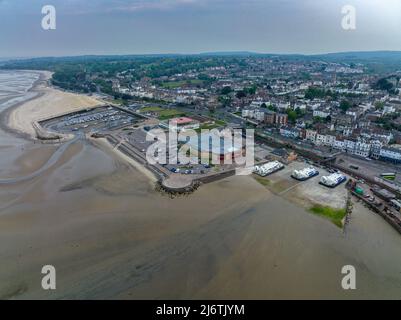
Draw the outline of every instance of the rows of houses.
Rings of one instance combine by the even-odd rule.
[[[383,134],[367,133],[363,133],[356,137],[349,137],[339,136],[332,132],[319,132],[315,130],[301,129],[293,127],[284,126],[280,128],[280,134],[285,137],[295,139],[301,139],[309,142],[317,146],[326,146],[344,152],[361,157],[367,158],[378,159],[395,163],[401,163],[401,146],[388,144],[393,138],[392,133]]]
[[[274,125],[279,125],[284,126],[288,124],[288,115],[283,113],[274,112],[269,110],[255,109],[246,109],[242,110],[242,117],[255,120],[262,123]]]

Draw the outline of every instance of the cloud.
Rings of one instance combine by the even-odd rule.
[[[218,2],[222,0],[89,0],[52,0],[48,1],[40,0],[0,0],[1,9],[3,14],[7,13],[15,13],[34,14],[40,11],[43,5],[50,4],[54,5],[60,14],[92,14],[101,13],[124,12],[149,11],[160,11],[177,9],[182,8],[187,8],[193,6],[203,5],[205,3],[213,1]]]
[[[114,10],[126,10],[130,11],[147,10],[166,10],[184,6],[199,4],[202,1],[198,0],[160,0],[140,1],[123,1],[127,3],[114,7]]]
[[[159,11],[168,10],[199,5],[210,1],[212,0],[94,0],[90,1],[76,0],[65,1],[57,0],[60,4],[60,9],[64,10],[69,13],[98,13],[121,12],[153,11]]]

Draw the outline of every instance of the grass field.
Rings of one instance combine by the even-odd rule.
[[[343,227],[343,220],[346,215],[346,209],[335,209],[328,206],[315,205],[309,210],[313,213],[319,216],[325,217],[331,221],[337,226],[341,228]]]
[[[215,123],[219,126],[225,126],[228,124],[224,121],[220,120],[215,120]]]
[[[271,181],[269,179],[265,178],[255,175],[254,176],[255,180],[258,182],[262,185],[266,187],[271,185]]]
[[[220,125],[216,124],[204,124],[206,125],[201,125],[201,127],[200,128],[195,130],[197,133],[201,133],[202,130],[212,130],[220,127]]]
[[[172,118],[185,116],[185,113],[181,111],[174,109],[164,109],[160,107],[156,106],[147,106],[149,107],[145,107],[141,108],[141,112],[145,113],[148,112],[155,112],[159,113],[159,120],[167,120]]]
[[[184,80],[182,81],[178,81],[164,82],[162,85],[163,88],[170,89],[175,89],[183,86],[187,84],[196,85],[201,84],[204,82],[201,80]]]
[[[181,117],[185,116],[185,113],[181,111],[173,109],[169,110],[164,110],[159,112],[159,120],[166,120],[177,117]]]
[[[157,106],[147,106],[149,107],[144,107],[139,110],[142,112],[157,112],[165,110]]]

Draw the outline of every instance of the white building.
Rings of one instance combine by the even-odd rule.
[[[264,111],[256,110],[254,113],[254,119],[260,122],[263,122],[265,119],[265,113]]]
[[[353,153],[355,149],[356,141],[348,139],[345,139],[344,142],[345,146],[345,150],[350,153]]]
[[[325,135],[325,138],[324,145],[332,147],[334,147],[336,139],[336,136],[332,135]]]
[[[316,140],[317,132],[314,130],[307,129],[306,131],[306,135],[305,139],[314,143],[316,142]]]
[[[325,136],[326,135],[317,133],[316,135],[316,139],[315,141],[316,145],[323,145],[325,140]]]
[[[317,109],[313,111],[313,117],[328,118],[326,117],[330,116],[330,110],[326,109]]]
[[[396,163],[401,163],[401,149],[388,147],[382,147],[380,151],[380,158],[381,160],[388,161]]]
[[[247,118],[253,118],[254,114],[254,110],[248,109],[243,109],[242,112],[242,117]]]
[[[307,106],[306,104],[302,103],[296,103],[294,106],[294,110],[298,109],[301,110],[306,110]]]
[[[277,104],[277,108],[280,110],[284,111],[290,108],[290,103],[286,102],[288,103],[281,103]]]
[[[355,145],[354,154],[358,156],[365,157],[365,158],[369,156],[371,151],[371,144],[363,141],[357,141]]]
[[[370,157],[374,159],[379,159],[380,157],[381,150],[383,146],[383,143],[379,140],[372,140],[371,143],[371,152]]]
[[[383,113],[383,115],[388,114],[394,113],[396,112],[396,108],[395,107],[390,105],[387,105],[383,107],[382,115]]]
[[[346,145],[344,140],[338,139],[336,139],[333,146],[336,149],[345,151],[344,150],[346,149]]]

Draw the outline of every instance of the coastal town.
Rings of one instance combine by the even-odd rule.
[[[64,1],[0,0],[0,161],[0,300],[128,300],[138,318],[236,318],[256,319],[272,310],[265,300],[362,300],[401,299],[401,47],[401,1],[359,0],[342,1],[218,0],[84,0]],[[287,310],[279,303],[279,313]]]
[[[82,79],[74,79],[75,90],[79,89],[119,101],[127,106],[133,101],[145,102],[153,107],[147,109],[148,113],[156,116],[160,115],[166,119],[187,113],[210,117],[224,123],[256,128],[257,132],[298,143],[317,152],[326,152],[334,150],[359,157],[385,161],[395,164],[401,163],[401,120],[400,71],[395,70],[388,73],[376,73],[360,63],[333,63],[321,61],[294,61],[271,57],[273,58],[206,58],[188,62],[176,59],[179,66],[162,68],[168,62],[158,62],[160,67],[157,71],[145,69],[146,65],[138,69],[119,71],[106,76],[98,72],[80,75]],[[59,80],[61,76],[56,71],[52,83],[68,89],[71,82]],[[174,69],[182,69],[181,73],[173,73]]]
[[[345,226],[347,217],[347,189],[367,205],[390,219],[393,226],[399,231],[401,224],[401,170],[401,116],[400,71],[376,71],[370,64],[291,59],[280,57],[214,57],[174,58],[174,65],[169,57],[137,62],[139,67],[128,69],[122,64],[116,70],[105,72],[86,72],[72,75],[66,71],[55,72],[49,83],[66,91],[79,92],[104,104],[36,120],[34,127],[37,137],[45,141],[57,141],[83,132],[92,139],[104,139],[116,150],[141,164],[155,175],[160,189],[172,194],[193,192],[202,184],[225,178],[236,173],[235,159],[243,155],[245,149],[226,146],[210,149],[209,143],[191,146],[196,162],[168,164],[148,164],[147,151],[153,142],[146,139],[152,130],[159,129],[168,135],[171,130],[176,133],[233,130],[242,130],[244,136],[247,128],[255,131],[255,166],[252,170],[256,179],[270,190],[282,195],[288,191],[294,197],[302,192],[293,181],[318,180],[322,186],[334,188],[348,180],[338,193],[339,202],[324,196],[329,190],[314,188],[317,197],[310,194],[303,196],[308,200],[307,209],[321,210],[342,210],[334,224]],[[280,184],[284,185],[276,191],[269,176],[287,166],[286,177]],[[211,155],[220,160],[216,166],[209,163]],[[113,68],[109,63],[104,63],[104,69]],[[225,160],[233,160],[228,165]]]

